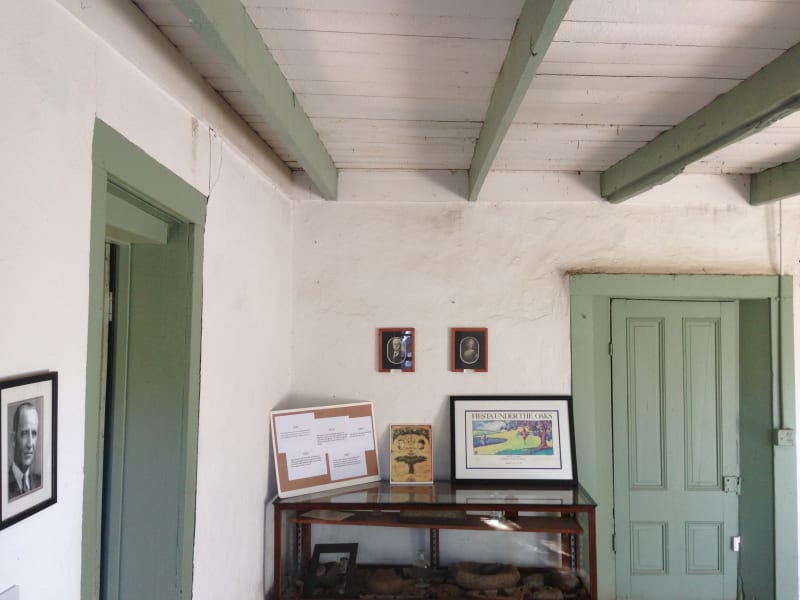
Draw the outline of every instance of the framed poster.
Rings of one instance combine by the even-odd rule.
[[[494,480],[499,481],[521,480],[551,484],[576,484],[577,480],[571,397],[565,396],[451,396],[451,467],[453,480],[470,481]]]
[[[0,381],[0,461],[2,465],[0,500],[0,529],[7,527],[36,513],[56,502],[57,474],[56,462],[57,452],[57,372],[36,375]]]
[[[373,406],[370,402],[274,411],[270,415],[273,448],[279,497],[287,497],[380,480],[374,427]]]
[[[383,372],[414,372],[414,328],[382,328],[378,330],[378,371]]]
[[[390,429],[390,483],[417,484],[429,484],[433,482],[432,448],[432,424],[391,424]]]
[[[460,372],[488,372],[488,328],[451,328],[451,371]]]

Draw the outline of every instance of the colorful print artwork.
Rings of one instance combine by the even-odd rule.
[[[471,421],[472,428],[473,452],[479,455],[553,455],[553,418],[540,418],[533,420],[507,420],[501,419],[475,420]]]

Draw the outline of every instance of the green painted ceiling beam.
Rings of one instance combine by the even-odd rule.
[[[667,181],[683,171],[686,166],[725,146],[752,134],[800,108],[800,44],[787,51],[772,62],[677,125],[661,134],[601,174],[601,195],[611,202],[620,202]]]
[[[800,159],[765,170],[750,177],[750,205],[759,205],[791,196],[800,194]]]
[[[264,42],[239,0],[173,0],[173,2],[189,20],[193,29],[204,41],[279,138],[289,148],[324,198],[336,199],[338,174],[331,158],[308,117],[296,100],[295,95]]]
[[[517,23],[501,70],[495,85],[485,119],[478,138],[469,171],[469,201],[476,199],[510,125],[553,38],[572,0],[526,0]]]

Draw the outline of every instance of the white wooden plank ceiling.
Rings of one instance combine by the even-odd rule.
[[[243,0],[244,5],[338,169],[468,169],[490,97],[523,4],[522,0]],[[603,171],[668,128],[675,125],[800,42],[800,0],[573,0],[494,162],[493,170],[572,171]],[[145,13],[292,169],[301,167],[271,131],[170,0],[134,0]],[[800,116],[794,115],[690,165],[686,171],[708,173],[750,173],[800,157]]]

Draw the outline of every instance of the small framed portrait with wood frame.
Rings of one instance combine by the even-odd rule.
[[[451,328],[451,371],[458,372],[488,372],[488,328]]]
[[[432,448],[432,424],[390,424],[390,483],[415,484],[433,484]]]
[[[391,372],[395,371],[406,372],[411,372],[415,371],[414,360],[414,328],[407,327],[399,328],[380,328],[378,335],[378,371],[383,372]]]
[[[56,503],[57,409],[57,372],[46,373],[0,381],[0,485],[0,529],[10,526]]]

